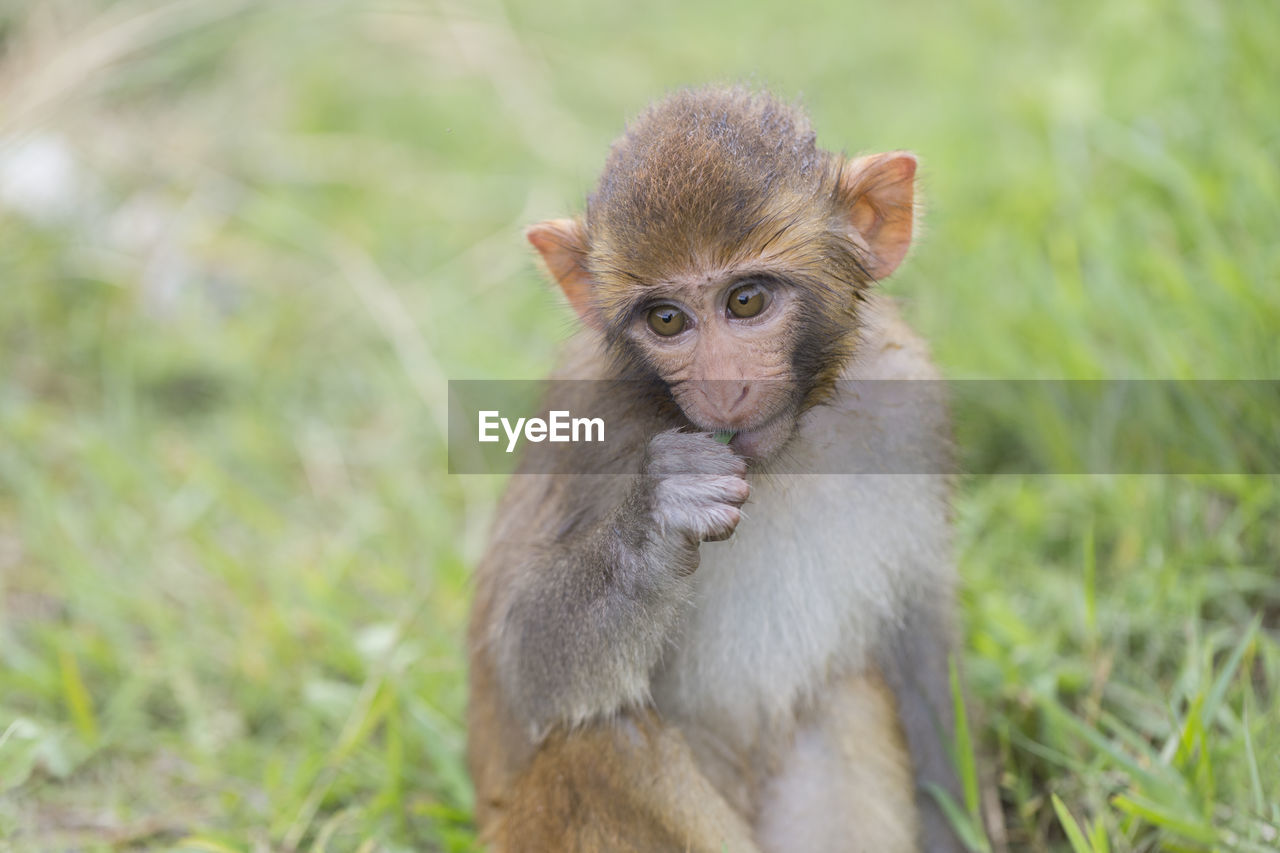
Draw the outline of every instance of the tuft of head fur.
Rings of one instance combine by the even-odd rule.
[[[816,225],[823,231],[835,212],[835,194],[843,158],[817,148],[815,134],[803,112],[767,94],[740,87],[710,87],[677,92],[642,113],[613,146],[595,192],[589,195],[585,219],[589,268],[598,283],[608,289],[613,282],[622,287],[654,283],[680,267],[690,270],[731,267],[735,261],[787,249],[785,233]]]
[[[583,262],[594,283],[592,300],[604,321],[609,342],[618,348],[628,312],[650,288],[678,276],[715,276],[739,270],[775,273],[792,284],[813,292],[825,309],[807,318],[808,339],[799,356],[811,364],[797,365],[802,375],[826,374],[847,357],[857,325],[857,305],[871,280],[865,249],[850,238],[840,180],[848,161],[842,156],[817,148],[815,133],[803,112],[767,93],[740,86],[710,87],[678,91],[640,114],[613,145],[597,187],[588,198],[585,216],[586,257]]]
[[[804,114],[768,95],[740,88],[683,90],[653,105],[632,123],[613,146],[597,188],[587,201],[586,226],[595,261],[606,257],[640,280],[662,273],[652,262],[684,257],[691,263],[724,262],[723,251],[749,241],[752,234],[777,221],[777,199],[815,197],[833,180],[829,156],[816,148],[816,137]]]

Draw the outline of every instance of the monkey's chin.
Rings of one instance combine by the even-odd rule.
[[[738,454],[752,460],[762,460],[767,459],[783,447],[791,437],[795,426],[795,419],[787,415],[781,415],[753,429],[739,431],[734,434],[729,444]]]

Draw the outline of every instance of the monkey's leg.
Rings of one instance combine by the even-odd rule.
[[[911,761],[898,720],[895,699],[877,672],[832,683],[814,714],[804,721],[787,756],[764,790],[757,827],[761,848],[772,853],[803,851],[820,853],[893,853],[918,850],[918,821]]]
[[[494,853],[521,853],[618,851],[640,853],[725,853],[758,853],[750,828],[700,772],[682,735],[649,713],[598,723],[568,733],[558,732],[548,737],[508,790],[481,837]]]

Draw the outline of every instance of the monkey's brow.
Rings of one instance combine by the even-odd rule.
[[[669,302],[683,303],[687,301],[681,294],[683,288],[678,284],[667,282],[647,283],[644,287],[634,288],[625,296],[617,297],[609,301],[607,305],[602,306],[619,318],[619,323],[625,323],[627,319],[648,306]],[[734,275],[724,276],[716,276],[716,280],[736,280],[745,277],[754,278],[758,277],[755,273],[745,276]]]
[[[609,262],[601,258],[592,256],[588,261],[587,265],[590,273],[596,276],[611,276],[626,280],[637,285],[646,285],[646,281],[626,267],[618,264]]]
[[[623,334],[635,315],[646,305],[662,297],[651,292],[639,292],[621,299],[610,300],[607,304],[599,306],[605,316],[612,316],[612,320],[606,324],[606,336],[611,339],[616,339]]]

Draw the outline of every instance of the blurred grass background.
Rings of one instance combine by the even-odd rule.
[[[472,850],[469,789],[462,762],[467,578],[501,482],[444,474],[445,378],[537,378],[548,368],[571,317],[536,273],[519,231],[525,223],[578,210],[622,122],[671,87],[712,80],[754,80],[808,106],[824,146],[854,152],[907,147],[921,155],[927,215],[917,250],[889,286],[953,377],[1280,378],[1280,15],[1273,0],[1033,4],[1013,0],[757,3],[345,2],[0,0],[0,838],[17,850]],[[1280,477],[989,477],[965,481],[957,505],[966,643],[965,674],[978,760],[965,810],[990,829],[972,844],[997,850],[1277,850],[1280,842]],[[1040,437],[1047,458],[1071,435]]]

